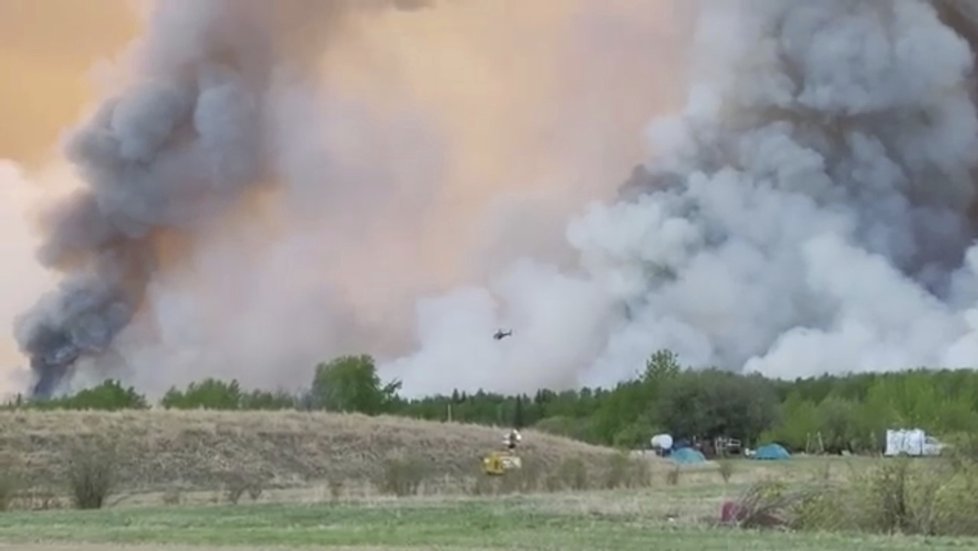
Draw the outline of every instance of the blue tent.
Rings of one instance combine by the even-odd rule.
[[[674,450],[670,455],[670,459],[676,463],[683,464],[691,464],[702,463],[706,461],[705,456],[699,451],[693,448],[688,447],[685,447]]]
[[[764,460],[782,460],[790,458],[790,454],[785,448],[778,444],[773,443],[761,446],[756,450],[755,459]]]

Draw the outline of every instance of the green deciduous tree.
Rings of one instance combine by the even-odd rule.
[[[330,411],[357,412],[374,415],[389,411],[394,403],[401,385],[399,380],[382,385],[375,366],[374,359],[368,355],[343,356],[317,366],[311,392],[314,401],[317,406]]]
[[[145,397],[141,395],[132,387],[125,388],[118,380],[109,379],[97,386],[82,390],[71,396],[37,402],[32,405],[40,409],[51,409],[106,410],[111,411],[129,409],[146,409],[148,405]]]
[[[710,439],[720,436],[739,438],[748,442],[756,441],[760,434],[771,427],[777,421],[778,405],[775,390],[769,382],[758,376],[744,376],[716,369],[697,370],[687,370],[676,376],[662,389],[658,405],[658,419],[677,437],[697,437]]]
[[[229,382],[222,381],[212,378],[207,378],[202,381],[190,383],[184,392],[172,387],[164,396],[161,401],[161,405],[168,409],[199,409],[236,410],[241,408],[242,398],[242,392],[237,379]]]

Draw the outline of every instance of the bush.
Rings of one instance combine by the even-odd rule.
[[[539,480],[542,474],[543,470],[542,466],[531,458],[523,458],[521,468],[506,471],[501,477],[496,489],[498,493],[529,493],[535,491],[539,485]]]
[[[674,486],[678,485],[680,481],[680,476],[681,474],[679,466],[675,466],[670,470],[666,473],[666,481],[667,485]]]
[[[113,474],[117,466],[117,456],[113,446],[104,442],[78,446],[69,452],[67,476],[73,503],[78,509],[99,509],[104,505],[106,498],[110,495],[114,481]]]
[[[471,495],[477,496],[492,495],[498,493],[498,481],[493,477],[486,475],[480,471],[476,476],[470,490]]]
[[[605,480],[605,488],[614,489],[623,487],[628,488],[648,487],[650,480],[650,465],[645,459],[631,457],[626,449],[609,457]]]
[[[18,476],[14,472],[6,471],[0,474],[0,511],[5,511],[9,510],[12,501],[21,487],[21,482]]]
[[[564,460],[559,467],[558,472],[559,479],[563,482],[564,486],[573,490],[582,490],[587,488],[588,482],[588,476],[586,464],[580,458],[572,457]]]
[[[748,529],[767,528],[782,526],[800,526],[798,519],[807,517],[798,513],[805,507],[813,505],[817,496],[821,495],[818,491],[818,487],[806,487],[790,488],[783,483],[775,481],[762,481],[749,487],[735,504],[732,518],[728,519],[740,527]]]
[[[227,473],[224,475],[225,495],[228,502],[232,504],[237,504],[246,492],[253,501],[258,499],[263,492],[263,484],[260,476],[240,471]]]
[[[784,484],[768,482],[752,486],[736,505],[736,524],[746,528],[785,526],[798,530],[912,534],[961,537],[978,535],[978,494],[974,491],[978,484],[974,469],[958,469],[950,461],[896,459],[842,484],[826,484],[823,480],[790,488]]]
[[[226,382],[212,378],[208,378],[202,381],[190,383],[184,392],[172,387],[164,396],[161,401],[161,405],[167,409],[196,409],[237,410],[241,408],[243,394],[237,380]]]
[[[627,451],[621,451],[609,457],[608,462],[608,468],[606,474],[605,487],[609,489],[614,489],[619,488],[625,485],[628,477],[628,472],[630,465],[630,458]]]
[[[23,485],[22,473],[20,471],[20,466],[13,456],[0,456],[0,511],[8,511],[14,498],[21,489]]]
[[[332,502],[338,502],[342,495],[343,485],[343,480],[338,478],[333,478],[328,481],[328,485]]]
[[[138,394],[133,387],[124,388],[119,381],[110,379],[95,387],[84,389],[73,395],[61,398],[41,400],[30,404],[32,408],[40,409],[98,410],[113,411],[132,409],[148,409],[148,404],[144,396]]]
[[[422,483],[428,477],[428,464],[420,458],[412,457],[393,457],[385,461],[381,480],[378,481],[377,486],[381,492],[401,497],[417,494]]]
[[[162,500],[165,505],[173,506],[181,504],[182,499],[182,492],[177,488],[169,488],[163,493]]]
[[[735,465],[733,460],[722,460],[718,462],[718,471],[721,477],[725,483],[729,483],[730,480],[735,471]]]

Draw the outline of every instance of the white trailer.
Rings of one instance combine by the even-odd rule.
[[[884,455],[890,457],[903,455],[910,456],[939,456],[945,445],[926,433],[921,429],[889,429],[886,433],[886,443]]]

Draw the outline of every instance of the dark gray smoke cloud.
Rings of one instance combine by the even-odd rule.
[[[415,9],[424,4],[416,0],[340,1],[170,0],[154,5],[146,38],[135,46],[132,83],[120,94],[106,100],[90,120],[73,132],[66,144],[66,153],[87,186],[47,214],[47,238],[38,256],[43,264],[65,272],[64,283],[16,321],[15,335],[36,374],[35,395],[49,395],[80,358],[97,356],[108,350],[114,339],[139,310],[159,258],[157,249],[160,236],[192,237],[236,204],[245,192],[273,180],[265,127],[267,91],[278,79],[303,79],[348,12],[388,8]]]

